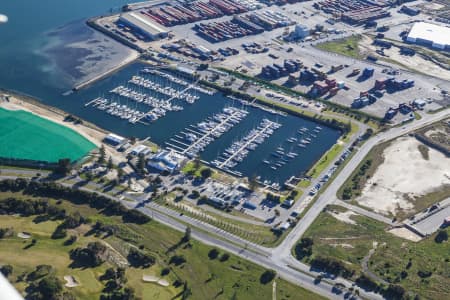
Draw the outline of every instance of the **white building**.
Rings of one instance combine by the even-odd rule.
[[[407,41],[412,43],[423,44],[441,50],[445,49],[450,48],[450,28],[434,24],[422,22],[419,22],[414,24],[409,33],[407,37]]]
[[[157,24],[150,19],[144,15],[138,12],[129,12],[121,15],[119,19],[119,22],[125,25],[130,27],[137,32],[152,40],[157,40],[168,36],[169,30],[161,25]]]
[[[155,168],[161,171],[167,171],[171,173],[179,170],[183,166],[187,159],[186,157],[174,151],[162,150],[151,157],[148,163],[149,167]]]
[[[107,143],[115,146],[123,144],[126,140],[125,138],[115,134],[111,133],[112,134],[108,134],[104,139],[105,142]]]
[[[130,153],[134,155],[147,155],[151,153],[151,149],[148,147],[144,145],[139,145],[131,149]]]

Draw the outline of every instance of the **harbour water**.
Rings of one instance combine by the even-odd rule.
[[[145,66],[139,63],[133,64],[83,90],[66,96],[61,95],[73,86],[74,80],[82,78],[83,74],[76,74],[80,69],[73,65],[64,65],[64,51],[53,50],[50,54],[44,52],[48,49],[55,49],[51,43],[64,45],[64,42],[52,40],[50,32],[63,32],[66,36],[57,36],[74,42],[87,35],[83,19],[96,15],[108,13],[111,8],[117,8],[129,1],[114,0],[110,1],[94,0],[67,1],[53,0],[42,2],[15,0],[0,3],[0,12],[9,16],[9,22],[0,29],[0,39],[9,41],[0,47],[0,87],[25,93],[37,98],[46,104],[54,106],[87,120],[103,128],[121,135],[142,138],[149,137],[158,144],[163,145],[187,127],[201,122],[209,117],[222,111],[224,107],[231,106],[245,109],[249,112],[247,116],[220,137],[211,142],[200,154],[202,159],[210,162],[216,160],[225,150],[246,136],[265,119],[282,124],[274,132],[265,138],[263,142],[247,154],[243,160],[234,166],[233,170],[247,176],[260,175],[262,181],[267,180],[281,183],[293,175],[298,175],[305,170],[335,143],[339,136],[339,131],[325,127],[312,137],[310,142],[301,147],[298,145],[302,135],[298,132],[302,127],[312,132],[318,124],[298,117],[275,115],[254,107],[243,107],[240,102],[227,98],[220,94],[209,95],[198,92],[199,98],[194,104],[182,103],[183,111],[172,111],[149,125],[138,123],[133,124],[92,107],[85,107],[86,103],[103,95],[110,97],[108,92],[120,85],[125,85],[132,77],[137,75]],[[283,148],[283,155],[295,153],[283,161],[271,155],[279,148]],[[76,61],[88,54],[80,49],[77,57],[70,58]],[[113,58],[108,57],[105,62],[100,58],[96,63],[103,65]],[[71,21],[69,25],[77,30],[68,30],[67,20]],[[139,104],[140,110],[147,111],[143,104]],[[276,169],[272,168],[275,164],[279,164]]]

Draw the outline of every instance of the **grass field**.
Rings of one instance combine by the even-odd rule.
[[[406,289],[427,299],[450,299],[450,293],[448,287],[450,283],[450,242],[439,243],[434,242],[434,235],[420,242],[413,242],[399,238],[385,231],[385,224],[359,215],[350,217],[356,224],[349,224],[339,220],[327,212],[323,212],[305,233],[303,237],[312,237],[314,242],[311,258],[317,255],[332,257],[342,261],[356,271],[355,278],[362,271],[361,261],[374,246],[374,242],[379,243],[368,264],[370,270],[385,281],[402,285]],[[418,274],[419,270],[433,272],[429,278],[421,278]],[[331,207],[331,209],[342,212],[347,210],[340,207]],[[405,272],[406,277],[402,279],[401,272]],[[409,258],[412,264],[408,267]],[[310,260],[306,257],[305,261]]]
[[[79,160],[96,146],[74,131],[70,129],[47,120],[25,111],[11,111],[0,108],[0,141],[0,157],[9,158],[35,160],[51,162],[56,162],[60,159],[65,158],[69,158],[73,161]]]
[[[351,36],[351,37],[335,41],[319,44],[316,46],[320,49],[348,56],[356,58],[362,58],[359,51],[359,47],[358,44],[361,39],[361,37],[357,35],[355,36]]]
[[[89,242],[100,239],[94,236],[85,234],[96,221],[117,226],[118,230],[114,235],[101,239],[105,243],[109,244],[119,255],[126,257],[130,245],[143,247],[155,256],[156,264],[146,269],[127,267],[126,274],[128,281],[127,285],[134,288],[138,296],[144,300],[182,299],[176,296],[183,289],[172,286],[175,280],[187,281],[193,293],[188,299],[231,299],[235,294],[237,299],[272,299],[272,284],[261,285],[258,278],[265,270],[261,267],[232,255],[225,261],[208,259],[208,253],[212,248],[195,241],[190,241],[191,247],[182,246],[168,251],[181,240],[182,234],[153,221],[143,225],[124,223],[117,216],[106,216],[85,205],[75,205],[63,200],[60,205],[69,213],[78,212],[89,220],[89,224],[70,230],[69,234],[76,234],[78,238],[74,245],[64,247],[64,240],[55,240],[50,238],[58,222],[50,221],[35,223],[32,217],[8,216],[0,215],[0,228],[12,227],[16,233],[23,231],[31,233],[32,237],[37,240],[36,245],[25,249],[29,242],[15,236],[7,239],[0,239],[0,265],[11,264],[14,269],[9,279],[22,293],[25,288],[25,282],[17,282],[17,275],[30,272],[39,264],[48,264],[57,269],[56,275],[62,280],[63,275],[73,275],[81,286],[71,288],[70,292],[78,299],[98,299],[105,284],[98,279],[108,267],[113,266],[113,262],[108,261],[96,268],[73,268],[69,266],[71,262],[68,252],[73,248],[84,246]],[[321,297],[277,278],[277,299],[322,299]],[[170,268],[170,273],[164,277],[170,283],[170,287],[162,287],[152,283],[143,283],[142,278],[143,274],[160,276],[161,270],[166,267]],[[175,255],[184,255],[186,262],[179,267],[169,263],[170,256]],[[12,196],[19,198],[22,194],[0,193],[0,200]],[[224,252],[219,249],[221,257]]]

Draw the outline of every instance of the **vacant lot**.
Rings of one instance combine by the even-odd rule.
[[[330,257],[342,262],[348,267],[356,271],[354,278],[358,277],[363,269],[363,258],[367,256],[371,249],[376,249],[368,260],[368,270],[376,277],[389,283],[399,284],[413,294],[418,294],[426,299],[450,299],[450,292],[448,288],[450,284],[450,242],[436,243],[434,235],[419,242],[413,242],[399,238],[387,232],[384,224],[363,216],[352,214],[341,207],[332,206],[325,212],[321,213],[309,229],[305,232],[304,237],[309,237],[313,239],[312,256],[303,258],[303,261],[308,262],[317,256]]]
[[[356,200],[359,204],[370,208],[380,213],[395,215],[402,211],[406,213],[414,212],[424,206],[417,200],[421,198],[421,202],[427,201],[423,197],[428,194],[437,192],[442,189],[447,190],[450,185],[450,160],[439,151],[429,148],[427,152],[423,150],[422,143],[411,137],[400,138],[395,141],[383,151],[384,162],[379,166],[373,176],[367,179],[361,194]]]
[[[362,39],[361,35],[351,36],[351,37],[335,41],[319,44],[316,46],[320,49],[336,53],[352,57],[360,59],[364,57],[360,50],[359,43]]]

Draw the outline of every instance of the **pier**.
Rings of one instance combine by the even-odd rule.
[[[247,149],[249,146],[251,144],[259,137],[263,135],[277,123],[270,121],[267,120],[267,124],[249,139],[236,151],[223,162],[218,165],[217,167],[221,169],[225,166],[227,166],[229,162],[233,160],[233,159],[241,154],[243,150]]]
[[[191,128],[187,127],[181,133],[185,135],[185,139],[181,141],[183,138],[179,135],[175,135],[175,138],[171,138],[170,142],[166,142],[168,148],[186,156],[193,157],[203,150],[208,145],[213,141],[229,130],[242,120],[248,113],[247,111],[231,107],[223,108],[223,113],[216,114],[212,117],[207,118],[204,122],[201,122],[195,126],[191,125]]]

